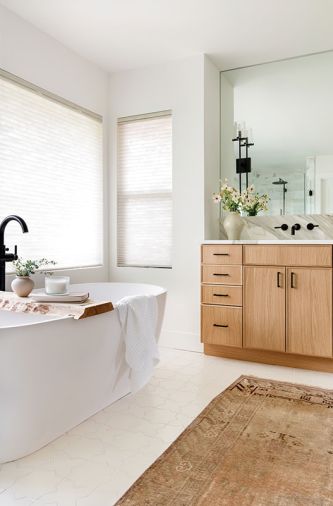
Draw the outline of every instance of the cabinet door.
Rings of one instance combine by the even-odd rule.
[[[326,357],[332,357],[332,269],[300,268],[287,268],[287,275],[288,283],[287,292],[287,352],[306,355]]]
[[[246,266],[244,269],[244,299],[243,303],[244,317],[244,347],[283,352],[285,351],[285,267],[250,267]]]

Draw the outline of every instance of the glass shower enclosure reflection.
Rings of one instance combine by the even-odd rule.
[[[289,173],[271,171],[262,169],[264,170],[254,170],[251,175],[251,183],[254,184],[256,192],[261,194],[266,193],[270,196],[269,207],[269,215],[311,214],[312,206],[311,198],[305,198],[306,194],[306,180],[310,188],[313,184],[306,177],[305,171],[300,170],[299,172]],[[237,187],[237,178],[233,178],[233,186]]]

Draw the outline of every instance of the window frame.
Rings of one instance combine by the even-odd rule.
[[[70,108],[81,113],[93,118],[99,121],[103,124],[103,116],[79,105],[62,97],[47,90],[11,73],[7,71],[0,67],[0,76],[5,79],[14,83],[37,94],[55,102]]]
[[[117,164],[116,169],[117,179],[116,190],[117,212],[116,235],[117,239],[116,258],[116,264],[117,268],[125,268],[164,269],[173,269],[172,260],[172,242],[170,246],[170,253],[171,257],[170,261],[170,265],[157,265],[123,264],[119,262],[119,248],[118,229],[119,223],[118,218],[119,192],[118,185],[119,163],[119,125],[142,120],[153,119],[164,117],[170,117],[173,121],[173,111],[170,109],[134,115],[124,116],[117,118]],[[169,192],[164,191],[156,192],[141,192],[136,195],[145,195],[147,199],[150,195],[152,198],[159,195],[162,197],[170,198],[172,203],[173,189],[173,183]],[[173,143],[172,131],[171,134],[171,148]],[[173,169],[173,164],[172,162],[171,173]],[[173,215],[172,217],[172,226],[173,224]],[[172,172],[170,177],[173,177]]]
[[[48,100],[56,103],[80,113],[100,123],[102,131],[101,144],[102,163],[100,168],[102,177],[102,190],[101,194],[102,204],[102,211],[101,215],[102,221],[101,226],[102,232],[101,253],[101,261],[96,263],[77,265],[72,265],[64,267],[52,266],[48,267],[48,271],[71,272],[78,272],[83,273],[86,271],[102,269],[108,271],[108,265],[105,260],[108,256],[107,251],[107,227],[108,220],[106,214],[106,196],[105,187],[107,179],[107,175],[105,163],[105,125],[103,115],[86,108],[48,90],[22,78],[0,67],[0,78],[8,81],[24,89],[32,92]],[[6,275],[13,276],[14,270],[8,266],[6,271]],[[79,283],[79,280],[74,281]]]

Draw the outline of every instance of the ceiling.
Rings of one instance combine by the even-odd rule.
[[[333,49],[333,0],[101,0],[0,0],[0,4],[6,7],[77,53],[109,72],[146,66],[205,52],[221,70]]]

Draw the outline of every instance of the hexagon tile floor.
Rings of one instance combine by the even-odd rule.
[[[251,374],[256,376],[329,388],[333,388],[333,374],[308,371],[209,357],[199,353],[161,348],[161,361],[150,383],[135,395],[129,395],[95,415],[41,450],[20,460],[0,466],[0,506],[112,506],[116,501],[158,456],[162,453],[213,398],[242,374]]]

